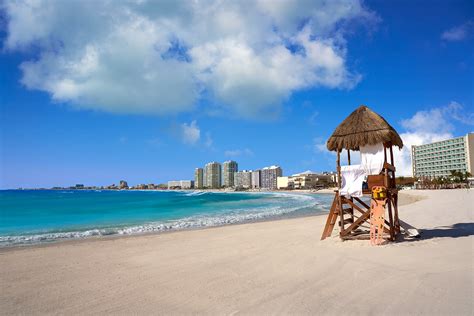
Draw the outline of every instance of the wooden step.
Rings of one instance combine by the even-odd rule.
[[[351,218],[346,218],[348,219],[344,219],[344,225],[349,224],[351,224],[355,221]],[[341,222],[339,219],[339,226],[341,226]]]
[[[343,208],[343,214],[351,214],[353,213],[353,209],[351,208]]]

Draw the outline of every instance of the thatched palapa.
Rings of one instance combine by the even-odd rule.
[[[403,143],[399,135],[391,125],[382,117],[365,106],[360,106],[345,119],[335,130],[327,142],[327,148],[331,151],[335,151],[344,149],[349,150],[359,150],[359,146],[372,145],[382,143],[390,143],[401,148],[403,147]]]

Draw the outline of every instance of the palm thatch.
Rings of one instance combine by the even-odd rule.
[[[335,151],[344,149],[349,150],[359,150],[359,146],[372,145],[382,143],[390,143],[401,148],[403,147],[403,143],[399,135],[391,125],[382,117],[365,106],[360,106],[345,119],[335,130],[327,142],[327,148],[331,151]]]

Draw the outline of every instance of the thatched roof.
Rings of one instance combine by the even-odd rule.
[[[344,149],[355,150],[359,150],[360,145],[361,146],[390,142],[402,149],[403,143],[400,137],[393,127],[382,117],[365,106],[360,106],[345,119],[335,130],[327,142],[327,148],[331,151],[335,151]]]

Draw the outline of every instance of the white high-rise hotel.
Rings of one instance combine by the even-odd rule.
[[[222,166],[222,185],[225,187],[234,187],[235,183],[234,175],[238,170],[238,166],[237,162],[233,161],[225,161]]]
[[[474,173],[474,133],[469,133],[464,136],[446,140],[417,146],[412,146],[412,168],[414,177],[428,177],[432,178],[449,176],[453,170],[456,171]]]
[[[221,164],[217,162],[211,162],[205,165],[205,186],[209,188],[215,189],[221,187]]]
[[[204,173],[203,168],[196,168],[195,171],[195,188],[200,189],[202,189],[204,186]]]
[[[277,189],[277,178],[282,176],[282,169],[278,166],[269,166],[271,167],[266,167],[261,170],[261,188],[274,189],[272,190]]]

